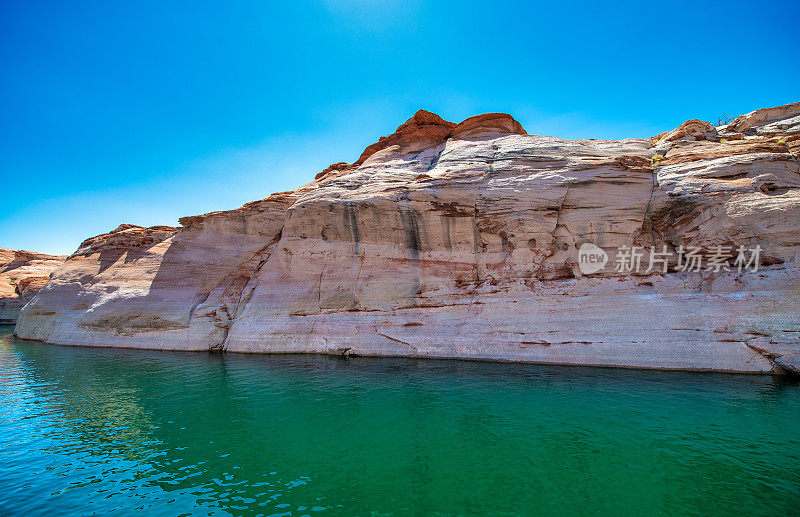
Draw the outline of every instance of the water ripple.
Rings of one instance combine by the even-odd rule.
[[[51,346],[12,339],[8,326],[0,335],[0,513],[26,515],[127,515],[140,512],[158,515],[562,515],[566,509],[577,514],[714,514],[736,510],[753,516],[795,512],[800,492],[800,385],[770,377],[394,359],[217,355]]]

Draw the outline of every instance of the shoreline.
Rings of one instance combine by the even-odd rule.
[[[12,333],[13,339],[51,346],[83,348],[88,349],[98,348],[106,350],[110,349],[197,354],[202,354],[214,356],[219,355],[234,354],[238,356],[314,356],[334,358],[345,360],[352,358],[397,358],[430,361],[463,361],[483,363],[513,364],[565,367],[655,371],[674,372],[710,373],[737,375],[748,375],[778,377],[793,379],[800,377],[796,373],[777,367],[772,371],[758,371],[724,370],[708,368],[640,366],[616,365],[609,364],[573,363],[532,361],[485,357],[418,355],[390,354],[392,355],[339,353],[320,351],[238,351],[205,349],[187,350],[167,348],[129,347],[114,345],[62,344],[33,339],[19,337]],[[0,324],[4,326],[14,326],[6,324]]]

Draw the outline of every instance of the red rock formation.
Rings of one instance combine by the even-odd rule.
[[[331,172],[352,169],[363,163],[374,154],[390,147],[397,146],[400,153],[430,148],[439,145],[449,138],[456,138],[465,139],[474,135],[500,133],[527,135],[521,124],[510,115],[501,113],[488,113],[471,117],[457,124],[445,120],[433,113],[420,109],[410,118],[398,127],[396,131],[390,135],[379,138],[378,142],[368,146],[353,165],[342,162],[333,164],[317,175],[314,179],[320,179],[327,176]]]
[[[0,324],[15,323],[22,307],[31,300],[48,281],[51,273],[64,262],[66,256],[56,256],[26,251],[4,249],[0,248]]]
[[[671,142],[679,140],[717,140],[718,136],[717,129],[708,122],[693,119],[685,122],[680,126],[674,130],[657,135],[654,139],[660,142]]]
[[[89,238],[82,242],[74,255],[85,255],[111,248],[145,248],[162,241],[171,236],[177,231],[177,228],[166,226],[156,226],[147,228],[136,225],[128,224],[122,224],[115,229],[107,233]]]
[[[443,142],[449,135],[451,129],[457,125],[444,120],[436,114],[423,110],[419,110],[409,119],[398,127],[396,131],[390,135],[382,137],[375,143],[367,147],[354,164],[358,166],[375,153],[392,146],[399,146],[401,150],[410,147],[422,149],[435,146]]]
[[[527,134],[520,123],[510,115],[502,113],[487,113],[468,118],[463,121],[453,128],[449,136],[453,138],[465,139],[475,135],[491,133],[511,134],[526,135]]]

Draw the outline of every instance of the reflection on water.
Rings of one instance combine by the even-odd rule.
[[[796,512],[800,489],[800,384],[773,377],[538,366],[447,361],[302,356],[217,355],[52,346],[12,339],[9,326],[0,334],[0,514],[129,514],[137,510],[157,515],[346,515],[629,514],[707,514],[736,511],[752,515]]]

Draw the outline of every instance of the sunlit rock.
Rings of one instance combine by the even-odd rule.
[[[469,358],[552,363],[751,372],[781,371],[800,347],[800,170],[796,147],[799,135],[797,104],[745,116],[747,132],[693,120],[654,139],[570,140],[529,134],[508,114],[484,114],[455,124],[423,110],[364,151],[354,163],[333,164],[308,185],[230,210],[180,219],[183,227],[125,227],[86,241],[22,312],[16,330],[18,336],[61,344],[249,352],[313,352],[343,355],[390,355]],[[763,249],[757,259],[758,270],[681,271],[677,251],[697,247],[706,262],[720,246],[732,267],[738,246]],[[591,243],[610,258],[604,269],[584,275],[578,263],[580,245]],[[616,269],[622,248],[645,249],[641,270]],[[662,266],[649,267],[649,248],[668,252]],[[767,352],[780,343],[781,355]]]

